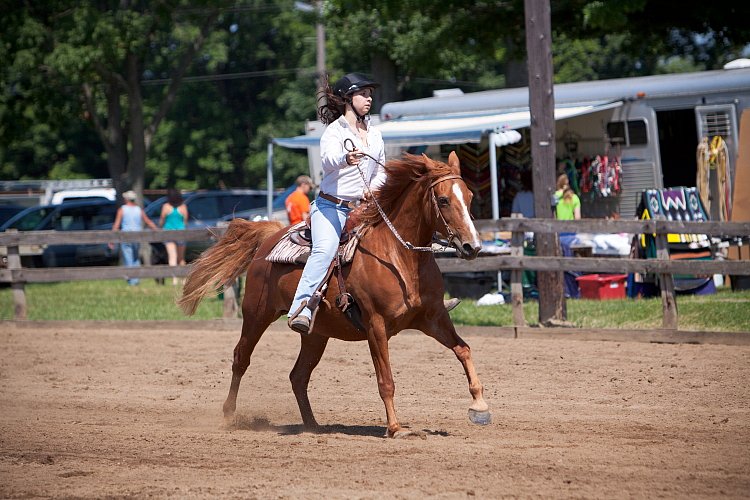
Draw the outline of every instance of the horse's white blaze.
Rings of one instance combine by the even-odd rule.
[[[471,219],[470,212],[468,207],[464,199],[463,194],[458,184],[454,182],[452,186],[452,190],[454,195],[460,204],[462,211],[465,225],[470,229],[472,239],[471,244],[476,247],[481,246],[481,242],[477,231]]]

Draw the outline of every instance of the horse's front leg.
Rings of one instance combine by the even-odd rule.
[[[371,355],[374,365],[378,386],[380,396],[385,406],[387,421],[387,426],[386,437],[393,438],[398,438],[419,435],[419,433],[403,430],[397,420],[394,403],[395,387],[389,356],[388,339],[384,327],[372,328],[368,334],[368,342]]]
[[[419,328],[426,334],[434,338],[443,345],[452,350],[462,365],[468,381],[469,389],[473,401],[469,408],[469,418],[473,423],[483,425],[490,424],[491,416],[488,405],[483,396],[483,387],[477,374],[470,347],[457,333],[446,310],[441,310],[438,318],[425,328]]]

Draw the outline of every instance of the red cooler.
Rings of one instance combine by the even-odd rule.
[[[581,298],[595,300],[624,299],[626,296],[626,283],[627,275],[623,274],[593,274],[586,275],[576,278],[580,290]]]

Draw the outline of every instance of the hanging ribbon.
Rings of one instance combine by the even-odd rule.
[[[697,163],[697,172],[696,185],[707,215],[711,213],[710,174],[711,170],[716,170],[717,187],[719,206],[719,221],[730,221],[731,213],[731,179],[729,175],[729,158],[727,145],[721,136],[717,135],[709,142],[707,137],[703,137],[697,149],[696,157]]]

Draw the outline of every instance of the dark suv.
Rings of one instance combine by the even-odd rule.
[[[51,205],[32,207],[20,212],[0,226],[0,231],[15,229],[22,231],[52,230],[61,231],[96,230],[111,230],[118,206],[115,202],[106,200],[102,201],[91,201],[71,202],[59,205]],[[62,266],[105,265],[117,264],[119,259],[118,248],[110,249],[107,243],[97,244],[47,245],[21,250],[24,266],[43,266],[47,267]]]
[[[214,227],[236,217],[254,220],[267,217],[266,211],[267,203],[267,191],[250,189],[231,189],[229,190],[216,190],[195,192],[183,194],[183,200],[188,209],[188,229],[195,229],[209,227]],[[187,241],[186,260],[192,260],[212,244],[208,241]],[[158,224],[162,207],[167,202],[167,197],[161,197],[148,205],[145,210],[148,217]],[[166,261],[165,252],[162,244],[152,244],[155,262]]]
[[[266,206],[267,192],[262,190],[230,190],[208,191],[189,193],[183,195],[184,202],[188,209],[189,215],[188,228],[215,227],[218,221],[230,214],[243,212],[253,209],[261,208]],[[162,197],[149,204],[146,208],[146,213],[154,222],[158,223],[162,206],[166,203],[167,197]]]

